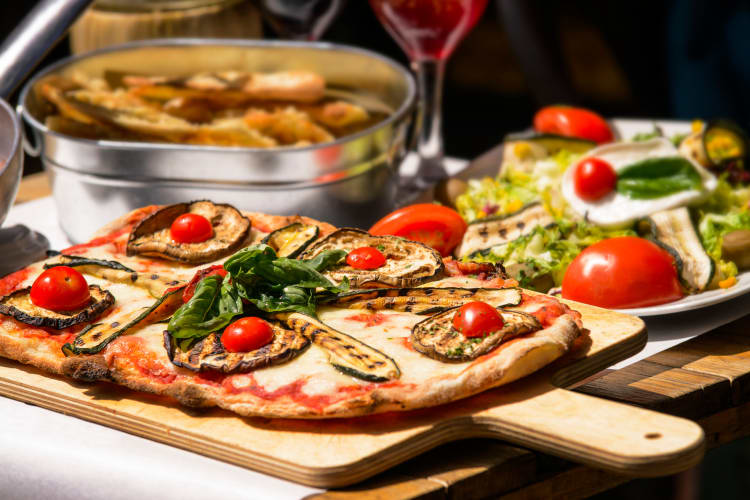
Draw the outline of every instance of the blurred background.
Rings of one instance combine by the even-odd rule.
[[[750,2],[744,0],[713,2],[706,0],[626,1],[569,0],[565,2],[538,0],[492,0],[478,25],[459,46],[448,63],[444,100],[444,129],[447,155],[471,158],[498,143],[507,132],[528,128],[533,112],[544,104],[565,103],[583,105],[608,116],[690,119],[694,118],[729,117],[746,127],[750,124],[750,38]],[[275,31],[266,24],[261,27],[261,17],[251,1],[178,1],[192,11],[200,4],[220,4],[219,11],[194,16],[177,24],[165,21],[163,12],[160,24],[149,29],[120,25],[107,18],[104,29],[112,41],[147,37],[180,35],[278,38]],[[367,1],[344,1],[342,10],[321,39],[369,48],[408,65],[407,57],[376,19]],[[0,33],[8,33],[35,1],[2,3],[0,20]],[[103,26],[89,26],[77,27],[75,46],[77,51],[107,43],[107,37],[91,31]],[[110,13],[123,5],[140,5],[159,2],[101,0],[98,8]],[[41,65],[71,54],[71,42],[64,39]],[[33,163],[26,172],[40,168]]]
[[[586,106],[606,116],[686,119],[729,117],[750,129],[750,0],[596,1],[492,0],[480,22],[455,51],[448,64],[444,95],[444,136],[447,155],[471,159],[500,142],[504,134],[529,127],[535,109],[545,104],[568,103]],[[176,20],[147,6],[155,2],[102,0],[88,18],[75,28],[73,40],[68,37],[51,52],[40,66],[89,48],[132,39],[166,36],[220,36],[244,38],[278,38],[275,30],[265,22],[252,0],[182,0],[185,10],[194,13]],[[676,477],[635,481],[603,494],[600,498],[747,498],[750,480],[746,472],[750,459],[750,444],[744,439],[709,453],[700,468]],[[343,1],[341,13],[322,36],[322,40],[366,47],[408,65],[405,54],[377,20],[366,0]],[[0,6],[0,34],[7,35],[35,2],[5,1]],[[42,170],[38,160],[27,157],[26,174]],[[119,9],[137,17],[137,22],[114,18]]]

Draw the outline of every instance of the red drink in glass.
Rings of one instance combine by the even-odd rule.
[[[464,37],[474,26],[485,9],[488,0],[370,0],[370,4],[380,21],[412,59],[446,59]]]

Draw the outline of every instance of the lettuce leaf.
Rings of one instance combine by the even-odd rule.
[[[566,269],[575,257],[585,248],[603,239],[636,234],[631,229],[611,230],[601,228],[585,222],[570,222],[559,219],[553,227],[537,226],[532,232],[515,240],[468,257],[467,259],[483,262],[502,262],[510,275],[519,281],[522,286],[537,289],[539,278],[549,275],[556,286],[560,285]]]

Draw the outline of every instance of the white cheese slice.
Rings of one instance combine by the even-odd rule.
[[[614,191],[602,198],[592,202],[580,198],[575,191],[574,178],[575,166],[571,166],[564,174],[562,182],[562,192],[563,196],[574,212],[591,223],[606,227],[622,227],[656,212],[699,202],[718,187],[716,177],[691,159],[687,158],[702,178],[702,190],[688,190],[653,199],[634,199]],[[626,167],[647,158],[671,157],[680,155],[669,139],[657,138],[648,141],[610,144],[595,148],[582,157],[576,165],[587,158],[596,157],[608,162],[617,173]]]

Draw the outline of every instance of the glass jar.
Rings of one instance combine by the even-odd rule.
[[[160,38],[188,37],[209,38],[260,38],[262,34],[261,18],[259,12],[251,2],[244,0],[97,0],[72,27],[70,33],[71,50],[75,54],[136,40]]]

